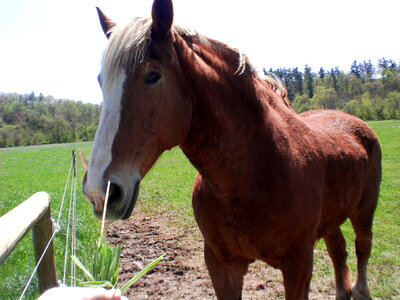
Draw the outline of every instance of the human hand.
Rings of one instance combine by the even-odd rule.
[[[68,300],[72,299],[77,300],[127,300],[127,298],[121,295],[121,291],[117,289],[106,290],[102,288],[97,288],[75,287],[59,287],[53,288],[48,290],[40,296],[38,300]]]

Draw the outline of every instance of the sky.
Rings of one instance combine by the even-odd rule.
[[[400,25],[398,15],[400,8],[400,0],[273,0],[204,0],[200,1],[188,0],[174,0],[174,20],[175,24],[193,29],[209,37],[217,39],[239,49],[249,57],[253,65],[261,72],[263,68],[291,68],[298,67],[302,72],[306,64],[318,73],[320,66],[327,70],[337,66],[344,71],[348,71],[353,61],[371,60],[374,66],[382,56],[400,63]],[[100,7],[105,14],[118,23],[124,23],[137,16],[150,16],[153,0],[0,0],[0,92],[32,93],[50,95],[58,99],[70,99],[83,102],[101,104],[102,94],[96,79],[100,70],[102,54],[107,42],[99,23],[95,6]]]

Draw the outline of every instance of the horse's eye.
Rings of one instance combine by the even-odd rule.
[[[157,83],[161,77],[160,76],[160,75],[154,72],[151,72],[147,77],[145,81],[146,84],[151,84],[149,85]]]

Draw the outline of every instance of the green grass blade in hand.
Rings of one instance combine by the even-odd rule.
[[[126,290],[143,276],[153,268],[164,258],[165,254],[165,253],[159,257],[147,266],[132,278],[121,288],[121,293],[125,293]]]
[[[76,256],[72,255],[71,257],[74,262],[84,273],[90,280],[91,281],[95,281],[95,279],[91,273],[87,270],[81,262]]]
[[[83,287],[97,288],[101,288],[110,289],[114,288],[115,286],[112,285],[111,282],[107,281],[82,281],[78,279],[77,280],[79,285]]]

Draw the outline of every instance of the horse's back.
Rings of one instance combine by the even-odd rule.
[[[368,153],[370,153],[378,148],[380,151],[379,141],[377,136],[370,126],[360,119],[352,115],[340,111],[332,110],[312,110],[301,114],[300,117],[315,130],[325,133],[327,136],[334,137],[336,136],[340,139],[346,138],[355,139],[355,142],[363,146]]]
[[[365,162],[369,168],[368,172],[381,172],[381,149],[378,137],[371,127],[364,121],[352,115],[340,111],[330,110],[312,110],[299,115],[303,121],[307,123],[318,136],[319,140],[318,143],[320,148],[326,152],[327,157],[332,156],[339,156],[340,161],[353,158],[356,163]],[[379,177],[380,174],[374,174]]]

